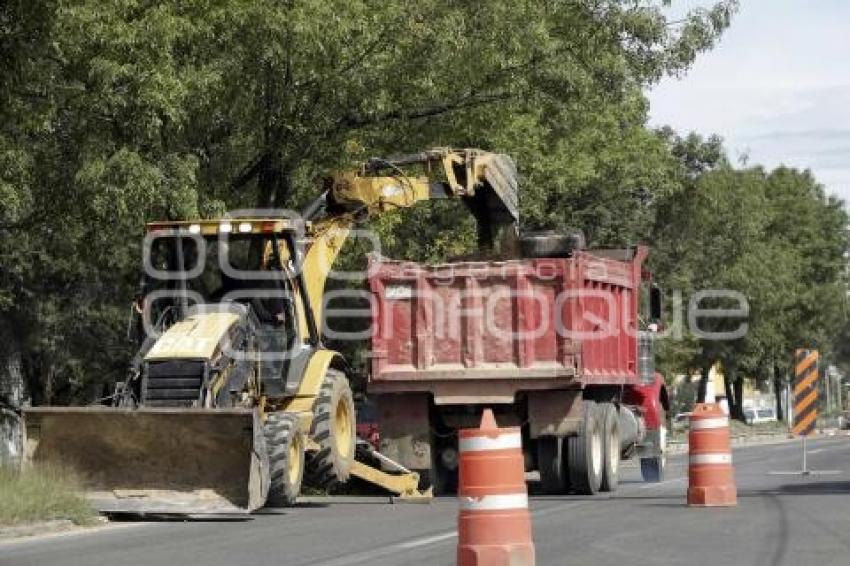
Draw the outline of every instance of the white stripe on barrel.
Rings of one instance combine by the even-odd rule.
[[[693,430],[702,430],[709,429],[728,428],[728,417],[717,417],[715,418],[701,419],[691,420],[690,427]]]
[[[464,496],[459,498],[460,510],[475,511],[508,510],[517,509],[528,509],[528,497],[526,493],[517,493],[515,494],[487,495],[478,498]]]
[[[715,464],[732,464],[732,455],[729,453],[705,453],[703,454],[692,454],[689,458],[689,463],[692,465]]]
[[[521,433],[515,433],[501,434],[494,437],[483,436],[463,437],[459,438],[459,448],[460,452],[482,451],[522,448]]]

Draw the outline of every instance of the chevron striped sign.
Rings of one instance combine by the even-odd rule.
[[[795,353],[795,377],[793,387],[793,400],[794,421],[792,432],[799,436],[808,436],[814,432],[818,413],[818,350],[797,349]]]

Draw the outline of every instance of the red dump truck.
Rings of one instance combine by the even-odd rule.
[[[382,453],[417,473],[439,493],[451,492],[457,485],[457,429],[476,426],[485,407],[493,408],[500,426],[522,426],[526,471],[538,470],[542,489],[548,493],[613,491],[617,488],[620,458],[639,457],[644,480],[661,481],[665,459],[665,411],[669,410],[667,391],[653,364],[651,324],[660,317],[660,292],[641,271],[648,249],[641,247],[624,250],[572,251],[564,256],[427,265],[371,257],[369,270],[373,330],[369,396],[376,407]],[[639,317],[640,305],[648,305],[648,317]]]

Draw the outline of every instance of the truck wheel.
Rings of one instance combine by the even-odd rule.
[[[642,479],[646,482],[659,482],[663,481],[666,467],[666,438],[667,434],[666,421],[666,416],[661,409],[661,422],[658,433],[658,440],[659,446],[657,447],[659,454],[652,457],[641,458],[640,463]]]
[[[547,258],[568,257],[575,250],[579,250],[585,248],[585,239],[582,232],[564,233],[551,230],[547,231],[525,233],[520,236],[520,246],[523,257],[530,258]]]
[[[612,403],[606,403],[600,406],[602,418],[603,450],[604,454],[603,463],[603,470],[600,488],[602,492],[613,492],[617,490],[619,480],[620,444],[619,417],[617,407]]]
[[[429,477],[432,482],[433,492],[436,495],[456,494],[458,488],[459,470],[458,466],[459,462],[459,455],[457,446],[451,443],[447,443],[436,441],[432,441],[431,447],[432,453],[432,465],[431,472]]]
[[[567,458],[571,485],[579,494],[592,495],[599,491],[601,484],[603,469],[603,447],[604,443],[599,413],[596,403],[592,401],[584,401],[584,415],[578,435],[567,438],[568,451]]]
[[[325,489],[331,489],[337,484],[348,480],[354,457],[356,442],[356,429],[353,396],[346,376],[340,371],[328,369],[313,408],[313,419],[310,436],[313,441],[319,445],[319,449],[308,458],[306,473],[310,484]]]
[[[267,416],[264,426],[264,432],[269,459],[270,485],[267,501],[267,506],[280,507],[292,505],[300,493],[304,472],[305,457],[304,453],[305,443],[303,435],[299,428],[299,420],[296,414],[289,413],[272,413]]]
[[[554,436],[542,436],[537,439],[537,459],[541,485],[545,494],[564,494],[568,487],[568,481],[564,450],[565,440]]]

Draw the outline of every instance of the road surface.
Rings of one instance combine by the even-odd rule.
[[[739,493],[739,506],[729,509],[688,508],[683,504],[686,486],[684,457],[673,457],[665,483],[642,484],[634,467],[625,470],[621,489],[613,496],[532,497],[533,524],[538,565],[593,565],[598,566],[659,565],[747,565],[770,566],[811,564],[821,566],[850,564],[850,438],[836,437],[809,441],[809,468],[837,472],[806,477],[770,474],[800,468],[800,446],[798,442],[738,449],[734,456]],[[456,505],[451,497],[428,504],[390,505],[376,502],[311,505],[272,511],[241,521],[165,521],[126,525],[93,532],[0,544],[0,564],[20,566],[158,566],[185,565],[224,566],[262,564],[294,566],[312,564],[331,566],[454,565]]]

